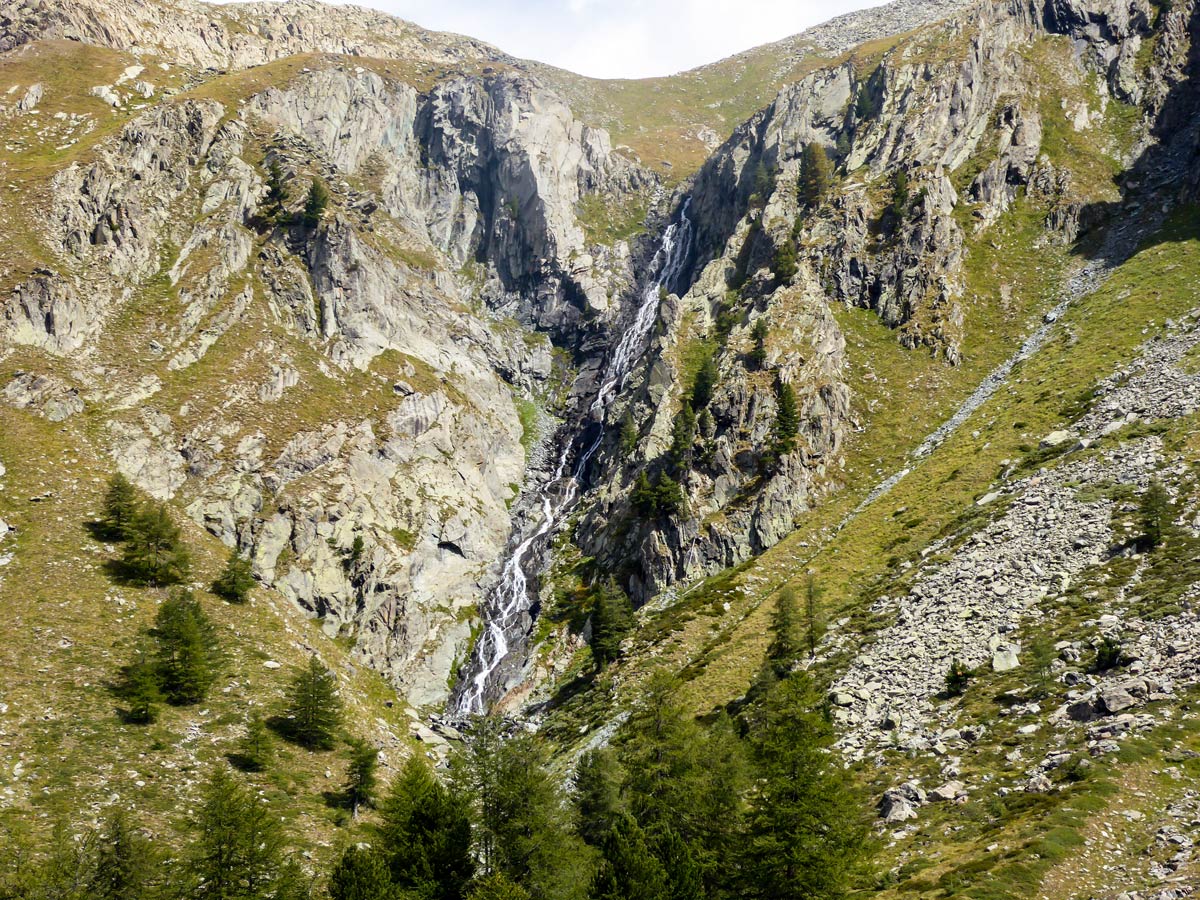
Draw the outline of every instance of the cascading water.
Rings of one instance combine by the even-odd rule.
[[[667,228],[650,266],[653,276],[645,288],[632,324],[626,329],[608,361],[596,397],[590,408],[591,417],[598,422],[594,437],[582,451],[567,474],[575,441],[566,440],[553,476],[539,489],[541,516],[517,544],[504,564],[498,584],[483,606],[485,629],[477,643],[453,708],[457,714],[484,714],[487,710],[487,692],[494,675],[511,652],[510,638],[523,632],[523,621],[532,604],[526,569],[531,553],[542,539],[559,523],[575,502],[588,465],[599,449],[605,432],[607,410],[643,352],[645,343],[657,317],[661,292],[676,283],[686,265],[692,234],[688,198],[681,204],[679,219]]]

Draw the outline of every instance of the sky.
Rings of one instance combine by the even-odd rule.
[[[534,59],[589,76],[606,78],[666,75],[715,61],[749,48],[784,38],[842,13],[876,4],[882,0],[355,0],[360,4],[380,9],[430,29],[460,33],[486,41],[515,56]]]

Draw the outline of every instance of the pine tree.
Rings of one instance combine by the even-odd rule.
[[[393,885],[388,867],[383,855],[371,848],[352,846],[346,848],[331,872],[328,887],[328,892],[331,900],[401,900],[400,892]]]
[[[817,142],[810,142],[803,149],[798,186],[798,195],[802,205],[813,208],[820,204],[832,185],[832,167],[825,147]]]
[[[769,333],[769,328],[765,315],[756,319],[751,334],[754,343],[754,347],[750,354],[750,359],[755,368],[760,370],[765,368],[767,359],[766,341]]]
[[[125,716],[129,721],[140,724],[151,724],[157,719],[158,708],[166,699],[160,687],[157,667],[144,646],[138,648],[132,661],[124,668],[120,694],[130,704]]]
[[[524,734],[504,739],[493,726],[480,728],[462,756],[455,760],[455,775],[463,789],[474,798],[478,810],[476,831],[479,857],[485,874],[500,873],[527,889],[534,900],[584,900],[593,872],[593,851],[576,835],[571,808],[566,804],[556,780],[548,772],[546,749],[536,736]]]
[[[818,616],[818,604],[820,593],[814,575],[810,572],[806,579],[805,614],[806,639],[810,659],[816,656],[816,647],[819,640],[821,627]]]
[[[110,478],[103,503],[103,513],[99,524],[104,536],[111,540],[125,540],[138,511],[138,496],[135,487],[124,475],[118,472]]]
[[[125,530],[126,546],[121,562],[122,569],[131,579],[155,586],[174,584],[185,581],[190,573],[190,556],[182,543],[181,530],[174,522],[166,505],[161,503],[151,503],[139,510]]]
[[[161,862],[158,852],[153,843],[135,828],[129,814],[122,810],[117,810],[109,815],[95,841],[96,852],[94,873],[88,885],[87,896],[93,900],[146,900],[153,895]]]
[[[353,739],[350,744],[350,756],[345,793],[351,809],[352,817],[357,817],[360,806],[373,806],[377,777],[376,772],[378,763],[379,749],[360,739]]]
[[[185,705],[197,703],[204,699],[217,677],[222,658],[215,628],[198,601],[188,590],[175,590],[159,608],[151,634],[156,643],[155,662],[160,688],[171,703]]]
[[[262,772],[269,766],[274,753],[274,747],[268,726],[261,715],[253,715],[248,722],[245,733],[239,745],[237,756],[237,764],[246,771],[255,772]]]
[[[767,651],[767,657],[776,673],[782,675],[789,671],[799,655],[799,647],[797,639],[798,621],[797,599],[795,591],[789,587],[785,587],[778,596],[772,623],[772,639]]]
[[[622,418],[619,439],[622,452],[627,458],[636,450],[638,439],[638,432],[631,413],[627,411]]]
[[[674,422],[672,434],[672,442],[669,453],[672,468],[678,477],[689,468],[692,460],[692,447],[695,439],[696,427],[696,415],[690,403],[684,403]]]
[[[472,829],[470,806],[462,795],[439,782],[424,761],[414,755],[408,759],[382,805],[380,830],[383,850],[394,882],[398,887],[414,895],[442,900],[460,900],[475,872],[475,859],[472,853]]]
[[[656,509],[658,515],[675,515],[683,510],[685,503],[685,496],[681,485],[666,472],[662,472],[659,477],[659,481],[656,490]]]
[[[188,867],[195,880],[195,886],[190,895],[212,900],[274,900],[284,893],[293,894],[297,873],[288,866],[283,853],[283,837],[278,817],[249,790],[238,783],[223,765],[214,767],[203,789],[188,860]]]
[[[529,900],[530,893],[501,873],[496,873],[479,879],[472,888],[468,896],[470,900]]]
[[[827,751],[834,737],[828,722],[816,711],[820,701],[802,673],[795,673],[777,684],[767,697],[763,730],[754,736],[761,780],[750,817],[741,870],[746,875],[745,896],[767,900],[789,900],[796,897],[839,898],[847,896],[866,856],[866,827],[858,812],[863,805],[855,801],[856,789],[834,756]]]
[[[313,750],[328,750],[334,747],[342,716],[341,702],[337,692],[336,676],[313,655],[306,666],[296,671],[288,691],[286,713],[289,723],[288,735],[295,741]]]
[[[592,629],[591,650],[597,669],[602,669],[620,656],[620,643],[633,625],[633,609],[628,595],[610,578],[597,590],[591,619]]]
[[[705,896],[703,879],[701,870],[688,846],[673,828],[666,827],[659,829],[653,843],[656,855],[662,862],[667,878],[665,898],[669,900],[700,900]]]
[[[908,213],[910,198],[908,186],[909,180],[907,172],[902,169],[897,169],[893,176],[893,194],[891,206],[891,212],[894,222],[898,225]]]
[[[590,844],[598,846],[621,817],[627,813],[627,805],[622,796],[622,785],[624,773],[613,751],[606,746],[587,752],[581,757],[576,769],[575,780],[575,804],[578,812],[579,834]]]
[[[965,691],[971,679],[976,673],[958,658],[954,658],[945,677],[946,688],[945,692],[948,697],[961,696]]]
[[[278,160],[273,160],[269,163],[266,182],[268,191],[265,200],[266,213],[268,218],[274,221],[280,221],[283,217],[284,209],[287,199],[287,192],[283,173]]]
[[[311,229],[318,225],[329,203],[330,198],[328,190],[320,179],[314,178],[311,183],[302,215],[302,223]]]
[[[601,846],[603,858],[593,883],[591,895],[594,900],[664,900],[667,894],[667,877],[662,865],[651,851],[643,831],[630,816],[623,816],[613,825]]]
[[[1175,514],[1174,507],[1169,494],[1159,479],[1154,479],[1142,496],[1139,505],[1139,521],[1145,543],[1152,549],[1161,543],[1170,527]]]
[[[795,244],[790,240],[785,240],[776,250],[773,262],[772,271],[777,282],[782,285],[789,284],[798,272],[797,254]]]
[[[250,560],[241,556],[235,548],[230,554],[224,568],[212,585],[212,592],[226,601],[239,604],[246,602],[255,583]]]
[[[776,417],[773,425],[771,450],[776,460],[794,451],[796,438],[799,431],[800,416],[795,392],[791,384],[778,379],[776,384],[777,406]]]
[[[717,364],[714,355],[708,354],[704,359],[696,375],[691,394],[690,405],[694,411],[702,410],[708,405],[712,397],[719,375]]]

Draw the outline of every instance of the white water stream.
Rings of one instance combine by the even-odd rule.
[[[598,422],[594,439],[579,455],[572,470],[567,474],[574,440],[566,439],[554,475],[539,488],[541,515],[535,527],[522,538],[504,564],[499,581],[483,607],[485,626],[473,652],[468,678],[454,705],[455,714],[485,714],[488,706],[487,691],[492,677],[513,648],[510,642],[532,604],[526,569],[528,558],[535,545],[559,523],[578,498],[582,477],[604,438],[607,411],[627,377],[641,357],[647,338],[657,318],[661,292],[677,281],[687,260],[693,230],[688,215],[690,197],[681,206],[679,219],[667,228],[649,268],[654,273],[642,294],[637,312],[608,360],[597,396],[589,409],[592,419]]]

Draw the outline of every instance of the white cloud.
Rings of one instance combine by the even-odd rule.
[[[354,0],[394,14],[428,28],[465,34],[487,41],[516,56],[535,59],[594,77],[640,77],[668,74],[708,63],[754,46],[781,39],[844,12],[875,4],[881,0],[638,0],[450,0]]]

